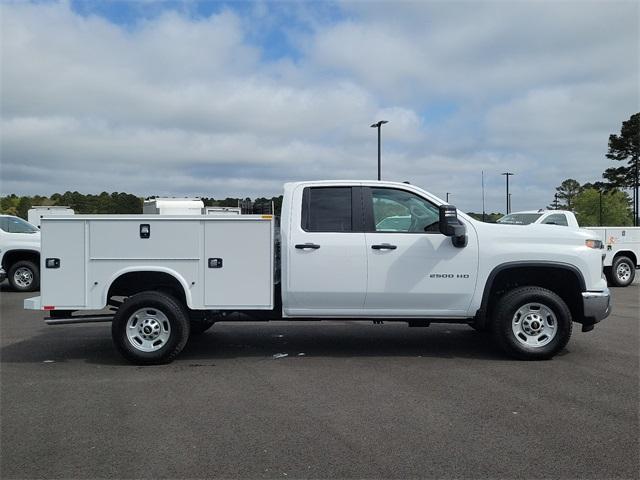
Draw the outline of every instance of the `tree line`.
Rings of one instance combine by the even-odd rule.
[[[108,193],[104,192],[97,195],[68,191],[62,194],[56,193],[50,196],[19,196],[12,194],[0,198],[0,213],[18,216],[27,220],[28,210],[34,206],[66,206],[71,208],[78,214],[141,214],[144,198],[129,193],[119,192]],[[243,213],[271,213],[271,204],[273,203],[274,213],[279,215],[282,203],[282,196],[268,198],[262,197],[252,200],[248,197],[242,198],[229,197],[217,200],[211,197],[201,197],[205,206],[243,207]]]

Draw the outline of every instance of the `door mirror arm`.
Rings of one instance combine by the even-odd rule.
[[[452,237],[452,244],[457,248],[462,248],[467,245],[466,226],[460,222],[457,216],[457,210],[455,206],[449,205],[439,205],[439,229],[440,233],[446,236]]]

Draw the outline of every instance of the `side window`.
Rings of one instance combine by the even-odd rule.
[[[435,205],[420,197],[410,192],[388,188],[371,188],[374,228],[376,232],[416,233],[433,232],[439,232],[439,210]]]
[[[305,231],[312,232],[352,232],[352,187],[307,187],[303,193],[302,218],[302,227]]]
[[[6,232],[11,233],[34,233],[38,231],[36,227],[21,219],[16,217],[6,217],[0,220],[0,228]]]
[[[564,226],[568,226],[568,223],[565,215],[563,214],[552,214],[547,217],[543,222],[545,224],[551,224]]]

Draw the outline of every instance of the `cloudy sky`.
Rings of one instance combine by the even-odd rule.
[[[623,2],[425,2],[201,2],[97,1],[2,2],[1,114],[2,194],[49,194],[70,189],[83,192],[124,191],[140,195],[267,196],[279,194],[284,181],[333,178],[364,179],[376,176],[376,131],[368,126],[379,118],[391,121],[383,127],[383,178],[414,183],[442,197],[451,191],[451,201],[464,210],[481,210],[481,170],[485,170],[487,211],[504,210],[504,170],[512,171],[513,209],[545,207],[562,178],[595,181],[610,162],[605,157],[608,135],[619,131],[621,122],[639,110],[640,2]]]

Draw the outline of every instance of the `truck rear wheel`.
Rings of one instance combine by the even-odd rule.
[[[568,344],[572,331],[572,320],[571,313],[565,302],[558,295],[551,291],[540,287],[529,286],[517,288],[505,294],[499,301],[494,312],[493,322],[496,324],[493,330],[496,340],[506,353],[514,357],[526,360],[539,360],[552,358]]]
[[[127,299],[118,310],[112,322],[112,338],[119,352],[128,360],[137,364],[157,364],[171,362],[183,349],[188,339],[190,332],[190,323],[184,307],[174,297],[158,292],[142,292]]]
[[[621,255],[614,259],[610,273],[610,280],[614,286],[621,287],[625,287],[633,282],[635,275],[635,266],[633,261],[629,258],[623,255]]]
[[[36,264],[30,261],[24,260],[15,263],[9,268],[8,275],[8,280],[12,288],[18,291],[25,292],[33,291],[38,289],[40,281],[39,268]]]

